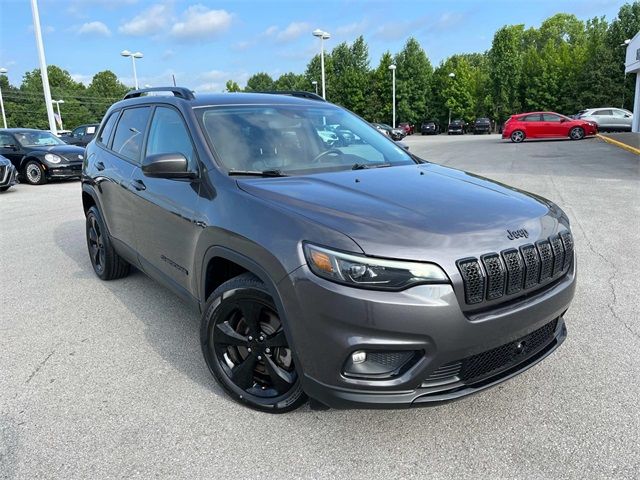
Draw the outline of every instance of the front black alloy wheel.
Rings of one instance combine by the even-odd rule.
[[[275,413],[283,413],[297,408],[307,400],[301,386],[301,379],[294,364],[293,354],[285,334],[283,325],[275,305],[264,284],[252,274],[243,274],[226,282],[215,290],[209,300],[202,319],[201,338],[203,353],[209,369],[229,395],[237,401],[257,410]]]

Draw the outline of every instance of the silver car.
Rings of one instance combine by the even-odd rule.
[[[630,131],[632,126],[633,114],[629,110],[618,108],[607,107],[605,108],[597,108],[584,110],[579,113],[577,118],[596,123],[600,131]]]

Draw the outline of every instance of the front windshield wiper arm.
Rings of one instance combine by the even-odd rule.
[[[289,176],[280,170],[274,169],[272,170],[257,171],[245,170],[230,170],[228,173],[229,176],[251,176],[272,177],[284,177]]]
[[[392,165],[388,163],[376,164],[368,164],[356,163],[352,166],[352,170],[358,170],[376,168],[381,168],[388,167],[392,166]]]

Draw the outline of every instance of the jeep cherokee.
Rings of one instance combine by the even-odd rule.
[[[200,338],[206,365],[232,398],[259,411],[284,412],[300,406],[309,396],[317,407],[394,407],[436,404],[483,390],[527,369],[553,352],[567,336],[563,316],[575,292],[576,262],[568,218],[556,204],[537,196],[467,173],[418,159],[355,115],[312,94],[292,93],[286,95],[247,93],[195,95],[186,88],[134,90],[109,109],[94,140],[88,144],[81,189],[89,254],[96,276],[106,281],[126,276],[132,265],[161,282],[202,312]],[[321,134],[329,124],[349,132],[349,142],[331,143]]]

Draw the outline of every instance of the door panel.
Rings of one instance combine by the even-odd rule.
[[[541,131],[542,136],[547,137],[562,137],[568,135],[568,122],[562,122],[562,118],[559,116],[554,114],[544,113],[542,116]]]

